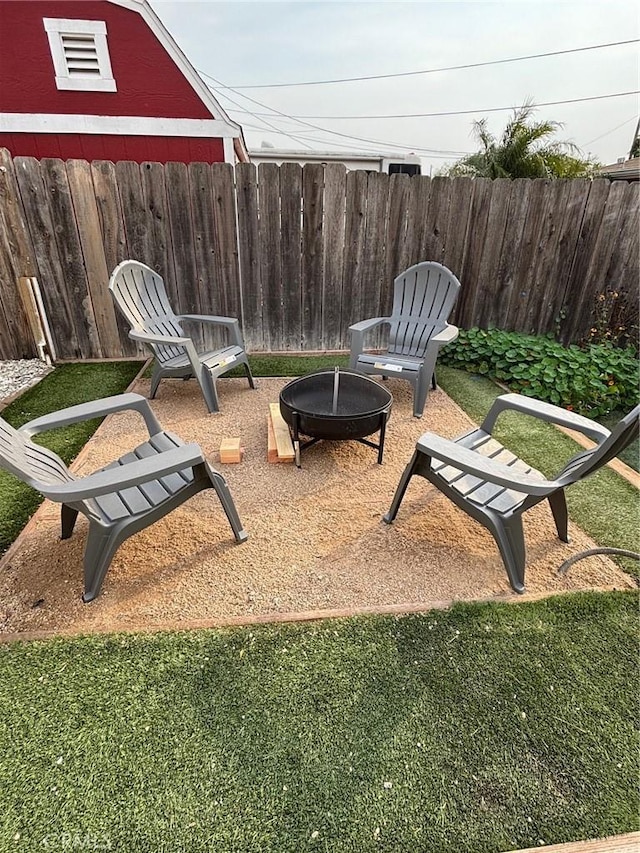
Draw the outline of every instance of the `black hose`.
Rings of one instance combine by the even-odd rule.
[[[635,552],[619,548],[605,547],[599,547],[581,552],[564,561],[558,569],[558,574],[566,574],[571,565],[580,560],[587,557],[599,554],[610,554],[632,558],[640,560],[640,554]]]

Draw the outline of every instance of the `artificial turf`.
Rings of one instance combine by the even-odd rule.
[[[579,594],[519,605],[466,605],[416,616],[361,618],[320,623],[149,635],[119,635],[0,646],[0,850],[19,850],[64,849],[63,839],[92,839],[109,850],[295,853],[303,850],[411,853],[488,853],[638,830],[639,743],[637,721],[638,601],[636,593]]]

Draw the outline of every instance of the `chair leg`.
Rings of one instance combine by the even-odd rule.
[[[162,377],[162,371],[156,361],[150,383],[149,399],[155,399],[155,398],[160,381]]]
[[[116,527],[106,527],[90,522],[89,531],[84,556],[84,581],[85,591],[82,598],[85,603],[92,601],[98,594],[105,576],[113,557],[119,546],[126,537],[124,530]]]
[[[413,416],[417,418],[421,418],[423,414],[427,399],[431,377],[422,367],[418,379],[414,389],[414,405]]]
[[[216,385],[216,381],[208,369],[204,368],[198,378],[199,382],[209,413],[217,413],[220,411]]]
[[[511,586],[515,592],[520,593],[526,592],[524,582],[526,553],[522,517],[518,515],[506,520],[498,518],[493,519],[488,528],[493,535],[499,548]]]
[[[242,526],[236,507],[225,479],[221,474],[213,469],[205,462],[208,476],[219,498],[229,522],[237,542],[240,543],[247,539],[248,535]]]
[[[565,494],[563,488],[548,496],[548,500],[552,511],[559,539],[565,543],[569,543],[568,528],[568,512]]]
[[[391,524],[395,519],[401,503],[411,478],[416,472],[418,464],[418,451],[415,451],[412,458],[405,468],[397,487],[389,511],[382,517],[387,524]]]
[[[64,540],[70,538],[73,532],[79,511],[65,504],[62,504],[61,509],[61,539]]]
[[[244,362],[245,369],[247,376],[248,382],[251,389],[255,389],[256,386],[248,360]]]
[[[431,389],[433,390],[437,390],[436,374],[434,369],[434,371],[431,378]]]

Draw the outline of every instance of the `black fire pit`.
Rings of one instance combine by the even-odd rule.
[[[280,395],[280,412],[291,429],[295,451],[296,465],[300,467],[301,450],[321,440],[341,441],[346,440],[356,440],[378,450],[378,464],[382,463],[386,423],[389,417],[393,399],[390,393],[374,380],[363,374],[337,368],[333,370],[319,371],[296,379],[285,386]],[[365,438],[379,431],[379,440],[377,444]],[[301,442],[300,434],[308,436],[309,440]]]

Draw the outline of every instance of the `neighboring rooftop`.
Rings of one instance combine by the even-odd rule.
[[[636,181],[640,180],[640,157],[633,158],[601,167],[598,171],[599,176],[608,177],[612,180],[621,180]]]

